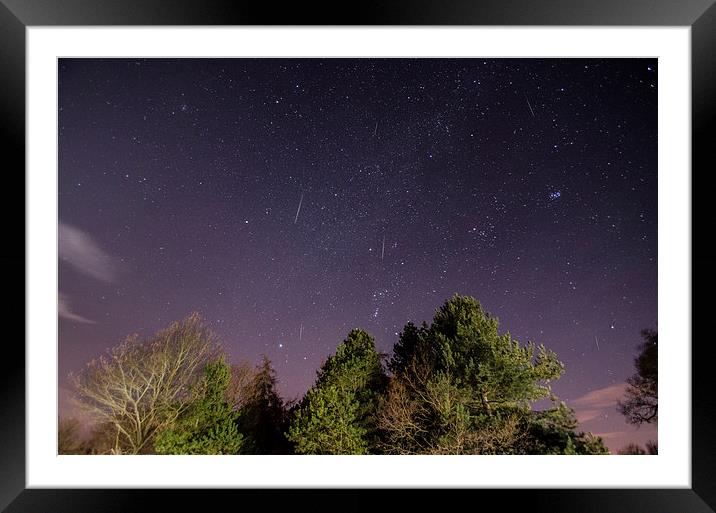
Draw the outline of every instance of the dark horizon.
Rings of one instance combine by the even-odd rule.
[[[614,451],[629,442],[656,438],[656,428],[628,426],[614,404],[633,368],[642,328],[657,329],[657,59],[59,59],[59,149],[60,289],[59,352],[60,388],[66,387],[65,376],[135,331],[146,336],[198,310],[221,337],[231,359],[257,363],[263,353],[273,361],[284,398],[300,397],[312,383],[319,365],[355,326],[371,332],[380,351],[388,353],[406,322],[430,321],[436,308],[455,293],[474,296],[519,342],[545,343],[566,365],[565,375],[552,386],[556,394],[576,409],[583,429],[600,434]]]

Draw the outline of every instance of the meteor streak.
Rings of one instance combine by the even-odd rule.
[[[294,224],[296,224],[300,211],[302,203],[303,198],[303,194],[301,194],[301,196],[296,214],[294,222]]]
[[[529,108],[533,118],[535,117],[535,115],[531,105],[527,96],[526,93],[523,93],[527,102]]]

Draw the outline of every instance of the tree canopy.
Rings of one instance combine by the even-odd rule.
[[[315,382],[298,403],[286,404],[278,393],[276,375],[267,356],[254,368],[246,361],[230,366],[215,337],[196,313],[141,342],[135,335],[90,363],[83,372],[72,377],[79,404],[96,420],[88,440],[80,440],[77,421],[61,421],[57,439],[62,453],[265,454],[608,454],[601,438],[579,431],[574,411],[557,398],[550,387],[566,370],[553,351],[532,342],[521,344],[508,333],[499,333],[499,322],[473,297],[455,295],[437,309],[430,323],[407,323],[399,336],[385,370],[373,336],[360,328],[353,329],[319,368]],[[642,390],[652,375],[655,390],[655,335],[636,362],[640,373],[629,382],[637,390]],[[548,408],[537,410],[535,404],[548,399]]]
[[[277,385],[277,378],[268,358],[263,355],[262,362],[254,372],[252,381],[247,384],[246,398],[240,409],[239,428],[248,437],[242,452],[257,454],[284,454],[289,452],[289,443],[284,436],[284,432],[287,427],[286,409],[283,401],[276,389]]]
[[[244,442],[244,437],[237,429],[238,412],[234,411],[226,400],[226,392],[229,386],[231,371],[223,356],[205,365],[203,377],[196,387],[194,398],[178,417],[173,424],[167,426],[158,433],[155,440],[155,449],[158,454],[238,454]]]
[[[507,333],[500,336],[498,319],[490,316],[474,298],[456,295],[438,309],[430,325],[424,324],[419,328],[410,322],[401,333],[388,367],[393,373],[387,397],[380,411],[380,425],[384,433],[383,444],[386,451],[401,454],[420,453],[457,454],[564,453],[586,451],[606,452],[600,440],[581,433],[575,433],[576,421],[572,411],[552,397],[555,407],[548,411],[534,412],[530,408],[535,401],[551,396],[550,383],[563,375],[564,366],[552,351],[532,343],[522,346]]]
[[[626,418],[629,423],[636,425],[654,423],[658,422],[658,336],[656,331],[648,330],[642,330],[643,341],[640,347],[640,352],[633,362],[637,372],[627,379],[627,387],[624,400],[619,402],[618,409]]]
[[[318,372],[316,383],[307,393],[294,412],[287,436],[295,445],[296,452],[306,454],[365,454],[373,451],[377,443],[376,418],[378,400],[385,383],[385,376],[373,337],[363,330],[353,329],[338,347],[335,354],[329,357]]]
[[[189,404],[188,398],[205,365],[219,353],[215,335],[207,328],[198,314],[194,313],[182,321],[174,323],[148,340],[142,342],[137,335],[129,337],[117,347],[108,350],[107,354],[91,361],[81,373],[70,376],[78,405],[99,423],[109,423],[117,430],[114,452],[142,453],[151,448],[150,442],[157,431],[173,423]]]

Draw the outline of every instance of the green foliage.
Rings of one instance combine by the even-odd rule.
[[[579,431],[575,413],[551,393],[551,383],[562,375],[564,367],[553,351],[532,342],[522,345],[507,333],[499,334],[499,320],[490,316],[474,298],[456,295],[436,310],[432,323],[407,324],[400,335],[388,365],[392,377],[386,375],[372,335],[354,328],[319,369],[315,383],[299,403],[286,405],[278,393],[276,376],[267,357],[254,371],[249,363],[230,367],[219,354],[213,338],[196,315],[172,326],[147,343],[127,342],[99,363],[93,363],[77,383],[85,403],[93,407],[100,419],[86,444],[79,443],[77,422],[62,422],[57,436],[61,453],[121,454],[154,451],[160,454],[557,454],[609,454],[600,437]],[[656,333],[644,332],[646,340],[636,364],[638,372],[629,382],[634,390],[631,399],[656,391]],[[534,403],[549,396],[553,404],[549,409],[533,411]],[[656,453],[656,443],[643,448],[625,448],[633,453]],[[653,417],[638,408],[639,418],[648,423]]]
[[[237,454],[241,449],[243,438],[237,428],[238,413],[232,411],[225,398],[230,378],[230,368],[222,357],[205,365],[203,377],[196,392],[196,398],[171,427],[160,432],[155,439],[155,449],[158,454]]]
[[[351,331],[345,341],[338,346],[335,355],[328,358],[319,371],[316,383],[308,392],[293,414],[287,436],[295,445],[296,452],[306,454],[365,454],[371,452],[377,442],[376,415],[379,397],[385,385],[385,377],[373,338],[363,330],[356,329]]]
[[[367,454],[369,447],[366,438],[367,430],[361,426],[360,419],[358,413],[360,406],[353,392],[342,389],[334,385],[328,385],[312,389],[308,391],[302,405],[296,412],[292,423],[289,429],[288,438],[296,444],[296,452],[304,454]]]
[[[658,337],[657,332],[649,330],[642,330],[643,342],[640,347],[640,352],[634,362],[636,373],[627,379],[628,386],[625,393],[625,400],[619,402],[618,409],[626,418],[627,422],[638,425],[658,422]]]
[[[488,413],[494,408],[526,406],[531,402],[550,395],[549,382],[559,378],[563,371],[563,364],[557,360],[556,355],[541,345],[537,347],[530,343],[522,347],[508,334],[498,335],[498,320],[485,313],[478,301],[473,298],[456,295],[439,309],[425,338],[435,354],[435,370],[451,373],[458,385],[469,387],[481,397],[483,407]],[[538,355],[533,359],[536,348]]]
[[[531,412],[524,417],[525,431],[527,435],[522,443],[524,454],[609,454],[609,450],[604,445],[602,439],[591,434],[577,431],[578,423],[573,410],[561,402],[553,409]]]
[[[424,324],[419,328],[409,323],[402,332],[388,366],[393,374],[387,397],[382,403],[379,418],[383,436],[383,449],[387,452],[402,454],[421,453],[456,454],[605,453],[606,449],[601,442],[590,435],[573,433],[577,423],[572,411],[563,405],[544,412],[532,412],[531,407],[534,402],[551,395],[550,383],[559,378],[564,371],[564,366],[552,351],[532,343],[522,346],[507,333],[500,336],[498,320],[485,312],[478,301],[470,297],[456,295],[438,309],[430,325]]]
[[[471,388],[481,399],[483,408],[488,412],[495,408],[523,406],[549,395],[549,382],[558,379],[564,371],[564,367],[553,352],[530,343],[523,347],[508,334],[498,335],[498,320],[485,312],[479,302],[471,297],[456,295],[438,310],[430,326],[423,325],[420,329],[409,323],[402,332],[389,367],[397,376],[407,371],[410,363],[417,359],[430,367],[433,372],[447,373],[458,386]]]

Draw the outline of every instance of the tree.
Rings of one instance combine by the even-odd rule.
[[[122,447],[120,433],[114,424],[110,422],[102,422],[104,423],[95,424],[92,428],[87,442],[88,454],[102,454],[106,455],[111,454],[120,454],[123,452]]]
[[[283,401],[276,390],[277,380],[269,359],[263,355],[262,363],[253,374],[253,378],[247,389],[246,398],[240,410],[241,415],[239,425],[241,432],[245,434],[247,439],[243,452],[257,454],[286,454],[290,452],[290,446],[284,434],[287,427],[287,418]]]
[[[636,373],[627,379],[627,388],[625,392],[625,400],[618,403],[618,409],[626,418],[627,422],[636,425],[654,423],[658,422],[658,337],[656,331],[648,330],[642,330],[643,341],[640,347],[640,352],[634,361]]]
[[[425,323],[418,329],[410,322],[401,333],[388,366],[393,373],[386,400],[382,403],[379,415],[379,425],[383,434],[382,445],[386,452],[401,454],[423,453],[446,454],[526,454],[538,452],[561,453],[593,451],[600,453],[607,451],[599,439],[571,431],[576,425],[572,411],[562,404],[544,412],[532,412],[531,405],[538,400],[549,396],[557,404],[557,400],[551,393],[550,382],[559,378],[565,369],[553,352],[532,343],[522,346],[508,334],[498,334],[498,320],[490,316],[474,298],[456,295],[438,309],[430,326]],[[552,439],[540,446],[537,441],[546,437]]]
[[[157,431],[172,424],[191,402],[192,385],[201,378],[201,369],[219,353],[215,335],[205,326],[200,316],[195,312],[182,321],[174,323],[143,343],[135,334],[100,358],[92,360],[80,374],[70,374],[78,405],[98,423],[112,425],[116,431],[114,453],[128,453],[137,454],[151,450],[151,441]]]
[[[157,435],[155,441],[155,450],[159,454],[239,454],[243,441],[243,435],[238,432],[237,423],[239,414],[232,410],[231,406],[226,400],[226,392],[229,386],[231,370],[222,357],[205,365],[202,381],[198,384],[195,398],[172,425],[161,430]]]
[[[80,430],[80,422],[74,418],[69,418],[65,419],[60,419],[58,423],[58,454],[86,454],[90,451],[86,443],[82,440]]]
[[[377,422],[376,417],[379,397],[384,389],[386,379],[379,355],[376,351],[373,337],[363,330],[353,329],[338,347],[335,354],[329,357],[319,370],[317,380],[294,411],[287,436],[295,445],[296,452],[306,454],[366,454],[374,451],[377,446]]]
[[[654,455],[658,454],[658,450],[656,442],[649,440],[646,444],[646,448],[642,448],[642,447],[635,443],[631,443],[619,450],[617,454],[624,455]]]
[[[566,406],[564,402],[559,402],[557,406],[546,410],[531,412],[523,418],[525,430],[527,434],[523,441],[520,452],[527,454],[609,454],[609,450],[604,444],[602,438],[587,432],[578,431],[578,423],[574,410]]]
[[[252,364],[248,361],[241,361],[231,365],[231,377],[229,386],[226,392],[226,398],[232,409],[237,410],[241,409],[251,398],[253,394],[253,386],[256,374],[256,370]]]
[[[389,371],[395,374],[399,374],[411,365],[420,345],[420,340],[428,331],[428,326],[424,321],[419,329],[414,323],[409,321],[401,332],[398,340],[393,348],[393,353],[387,365]]]

